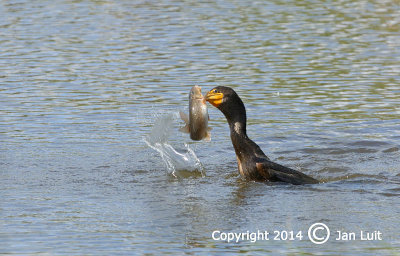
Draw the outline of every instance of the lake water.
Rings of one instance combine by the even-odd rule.
[[[41,1],[12,0],[0,2],[0,254],[35,255],[233,254],[262,255],[268,254],[305,255],[399,255],[400,245],[400,3],[394,0],[288,1],[106,1]],[[183,124],[177,114],[179,110],[187,111],[189,90],[195,84],[202,86],[204,93],[216,85],[231,86],[242,98],[248,110],[248,133],[273,161],[299,170],[324,182],[316,185],[299,186],[245,181],[240,178],[226,120],[218,110],[209,105],[210,125],[213,129],[211,142],[194,142],[178,130]],[[304,238],[288,241],[267,240],[230,242],[212,239],[215,232],[301,231]],[[382,232],[382,240],[366,241],[335,241],[337,232]],[[326,243],[318,245],[310,241],[307,231],[317,221],[329,226],[332,235]],[[168,151],[172,154],[169,166],[159,154]],[[159,147],[159,152],[148,146],[149,141]],[[323,230],[316,230],[318,237],[324,235]]]

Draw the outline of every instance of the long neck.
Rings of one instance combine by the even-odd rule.
[[[246,111],[245,107],[243,103],[239,97],[238,96],[235,100],[234,104],[230,104],[231,107],[229,107],[225,106],[220,109],[227,119],[229,126],[230,126],[231,136],[236,135],[247,137],[246,132]]]
[[[240,136],[247,137],[246,124],[246,114],[244,109],[243,112],[243,113],[235,115],[234,117],[227,119],[229,124],[231,135],[232,136]]]
[[[241,158],[247,154],[251,154],[251,155],[255,154],[259,156],[265,156],[265,155],[258,145],[249,138],[248,138],[246,130],[246,111],[245,107],[243,103],[239,97],[237,97],[235,104],[230,104],[231,108],[225,107],[219,108],[223,113],[227,119],[230,129],[231,140],[235,150],[237,157]]]
[[[249,152],[249,145],[254,143],[248,138],[246,130],[246,111],[245,107],[243,103],[238,96],[233,103],[229,104],[229,107],[225,106],[220,109],[223,113],[227,119],[230,128],[230,132],[231,140],[235,150],[237,156],[240,158],[247,152]]]

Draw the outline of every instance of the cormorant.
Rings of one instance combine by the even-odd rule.
[[[246,131],[246,112],[244,104],[236,92],[231,88],[223,86],[217,86],[208,92],[205,99],[221,111],[225,116],[229,124],[231,140],[234,147],[237,159],[239,172],[241,176],[249,180],[266,181],[279,181],[297,185],[304,184],[312,184],[319,183],[319,181],[311,177],[300,172],[273,162],[267,157],[257,144],[248,137]]]

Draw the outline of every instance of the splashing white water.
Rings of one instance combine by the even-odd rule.
[[[177,114],[171,114],[166,114],[161,116],[156,119],[150,134],[144,139],[145,143],[151,148],[157,151],[160,155],[167,168],[168,173],[172,174],[173,176],[178,177],[187,176],[187,171],[192,172],[199,172],[204,177],[204,169],[199,159],[196,155],[194,151],[190,148],[188,144],[184,143],[184,149],[175,149],[172,145],[168,143],[168,138],[171,134],[173,130],[173,122],[176,118]]]

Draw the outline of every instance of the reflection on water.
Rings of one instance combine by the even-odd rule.
[[[42,1],[10,0],[0,2],[0,190],[2,201],[0,207],[0,254],[80,254],[179,254],[266,253],[279,251],[283,254],[377,254],[393,255],[399,251],[400,123],[400,4],[394,0],[288,1],[161,1]],[[238,175],[236,161],[225,117],[210,105],[210,125],[213,129],[213,141],[206,143],[189,141],[187,135],[179,133],[174,114],[187,106],[187,94],[195,83],[206,90],[218,85],[232,86],[244,100],[248,113],[248,134],[271,159],[320,179],[326,183],[309,186],[296,186],[242,181]],[[282,241],[230,244],[210,239],[213,230],[242,232],[269,229],[304,230],[317,221],[324,222],[333,230],[380,230],[383,234],[383,241],[341,243],[333,240],[318,248],[307,240],[294,242]],[[165,174],[165,170],[182,177],[178,179]]]

